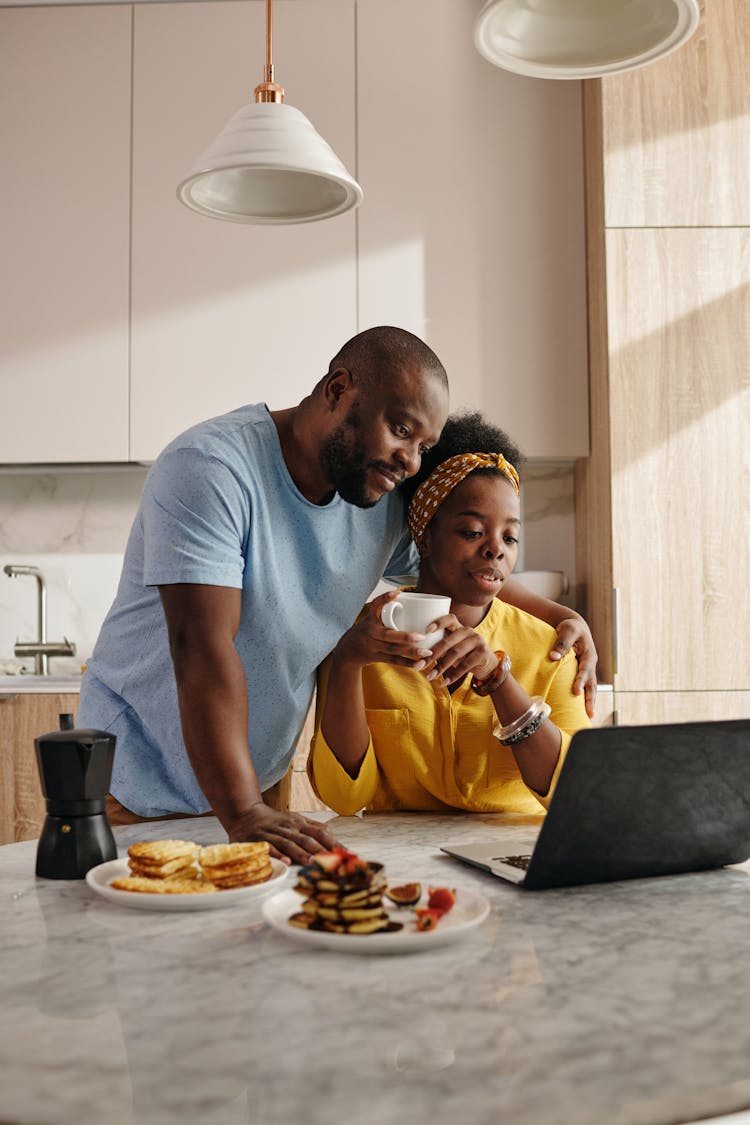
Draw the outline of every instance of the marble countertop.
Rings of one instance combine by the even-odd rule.
[[[502,835],[518,838],[529,818],[403,814],[331,819],[336,838],[363,857],[384,862],[390,882],[419,881],[479,890],[492,904],[488,919],[455,944],[411,954],[360,956],[302,947],[266,925],[258,901],[215,911],[160,913],[125,909],[94,895],[84,882],[35,879],[35,841],[0,847],[1,943],[0,964],[0,1120],[45,1125],[106,1121],[110,1125],[322,1125],[342,1121],[356,1125],[509,1123],[513,1125],[673,1125],[750,1107],[750,864],[715,872],[542,892],[526,892],[445,857],[438,845]],[[225,838],[216,821],[210,818],[115,829],[120,855],[136,839],[175,836],[209,844]]]

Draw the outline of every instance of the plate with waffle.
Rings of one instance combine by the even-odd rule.
[[[98,865],[87,872],[86,881],[94,892],[119,905],[139,909],[166,911],[218,909],[239,904],[261,896],[278,887],[288,874],[288,866],[270,855],[268,842],[231,843],[202,846],[186,840],[168,839],[139,842],[129,847],[127,856]]]
[[[444,889],[442,910],[430,906],[433,896],[432,890],[423,896],[420,883],[408,884],[416,893],[400,905],[391,897],[383,864],[365,860],[342,847],[313,857],[310,863],[298,870],[295,886],[266,900],[263,905],[263,917],[274,928],[293,940],[313,946],[354,953],[397,953],[422,951],[460,939],[487,917],[490,905],[483,896],[469,889]]]

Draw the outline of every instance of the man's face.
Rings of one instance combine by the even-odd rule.
[[[333,487],[346,502],[364,508],[373,506],[385,493],[393,490],[407,477],[413,475],[419,467],[423,453],[437,441],[448,412],[448,393],[441,381],[433,375],[404,373],[385,394],[378,388],[363,388],[351,403],[344,418],[330,434],[321,451],[321,461]]]

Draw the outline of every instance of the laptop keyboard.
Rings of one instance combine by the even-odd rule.
[[[531,854],[525,854],[523,855],[495,857],[494,861],[503,863],[510,866],[518,868],[523,870],[527,870],[531,859]]]

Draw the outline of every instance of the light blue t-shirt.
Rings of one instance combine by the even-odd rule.
[[[174,812],[204,813],[209,808],[189,762],[181,732],[175,679],[158,585],[180,583],[221,585],[242,590],[241,620],[235,644],[246,670],[249,710],[249,746],[262,791],[282,778],[293,756],[312,695],[316,669],[354,619],[382,576],[415,574],[418,560],[406,528],[403,500],[392,492],[370,509],[360,509],[336,497],[323,507],[305,500],[292,481],[282,456],[277,430],[265,405],[249,405],[195,426],[171,442],[151,468],[127,546],[117,595],[105,620],[82,682],[78,725],[114,732],[116,743],[111,791],[122,804],[142,817]]]

